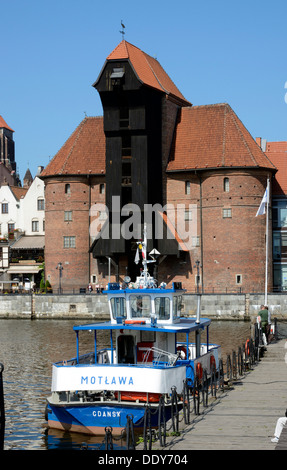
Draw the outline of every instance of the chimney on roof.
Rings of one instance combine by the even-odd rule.
[[[39,176],[43,170],[44,168],[44,166],[38,166],[37,172],[36,176]]]
[[[256,137],[256,142],[264,153],[266,151],[266,147],[267,141],[266,139],[262,139],[261,137]]]

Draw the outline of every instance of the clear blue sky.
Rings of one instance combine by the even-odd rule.
[[[260,136],[270,141],[287,140],[287,104],[285,100],[287,76],[287,0],[204,0],[180,0],[173,2],[158,0],[133,1],[67,0],[0,0],[1,15],[0,26],[1,59],[0,74],[0,114],[15,131],[16,157],[17,167],[22,180],[28,165],[34,177],[39,164],[45,167],[85,116],[102,116],[102,108],[98,93],[92,86],[99,74],[107,56],[121,41],[121,19],[125,25],[125,39],[149,54],[156,57],[186,98],[195,105],[228,102],[254,138]]]

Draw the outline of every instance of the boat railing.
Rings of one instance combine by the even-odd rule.
[[[153,358],[152,362],[153,366],[162,365],[166,366],[166,367],[174,365],[178,357],[177,355],[167,351],[165,351],[155,347],[150,347],[152,348],[147,349],[142,362],[144,364],[146,364],[151,357]]]

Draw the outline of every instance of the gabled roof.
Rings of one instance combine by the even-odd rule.
[[[276,174],[275,178],[272,183],[272,192],[273,196],[276,195],[287,195],[287,144],[286,140],[281,142],[267,142],[266,149],[265,153],[275,166],[278,170]]]
[[[25,188],[17,186],[9,186],[13,194],[17,200],[20,200],[21,197],[25,197],[26,194],[28,190],[28,188]]]
[[[47,166],[41,173],[40,178],[44,177],[69,174],[69,175],[94,174],[105,174],[105,137],[103,127],[103,117],[86,117],[79,125]]]
[[[140,81],[144,84],[174,97],[181,101],[183,105],[192,105],[184,97],[173,82],[157,60],[144,52],[137,47],[124,40],[107,56],[106,61],[111,61],[128,60],[133,68],[135,73]]]
[[[228,104],[221,104],[198,106],[185,108],[181,108],[179,115],[169,162],[167,166],[167,171],[172,171],[192,169],[239,167],[257,167],[267,168],[275,172],[276,168],[257,144],[235,113]]]
[[[7,124],[1,115],[0,116],[0,128],[5,128],[13,132],[15,131],[10,127]]]

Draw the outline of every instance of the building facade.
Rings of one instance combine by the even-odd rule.
[[[22,285],[32,282],[39,284],[41,267],[44,260],[45,232],[45,204],[44,183],[37,175],[28,187],[12,186],[4,182],[0,187],[0,228],[1,232],[0,237],[2,241],[2,252],[0,249],[0,258],[2,255],[2,262],[0,274],[0,288],[17,287],[18,283]],[[39,174],[42,168],[43,167],[39,167]],[[16,281],[13,286],[12,280]]]
[[[266,154],[274,164],[278,170],[273,181],[272,206],[273,236],[273,287],[274,291],[287,291],[287,167],[286,163],[287,155],[287,141],[275,142],[268,142],[264,139],[258,139],[258,144],[261,145]]]
[[[143,223],[148,222],[148,253],[154,248],[158,251],[157,263],[150,270],[160,282],[181,281],[188,291],[196,291],[198,280],[204,292],[264,291],[265,275],[265,216],[255,217],[266,187],[267,179],[273,180],[276,170],[275,166],[252,137],[228,104],[193,106],[181,93],[157,61],[130,43],[122,41],[107,58],[94,87],[99,92],[103,107],[103,117],[85,118],[41,174],[45,187],[46,213],[46,239],[45,250],[46,276],[53,286],[57,286],[59,273],[57,267],[60,262],[63,267],[61,283],[63,287],[76,289],[92,282],[96,285],[139,275],[139,266],[134,263],[138,239],[142,236]],[[272,269],[269,268],[269,287],[272,288]],[[270,253],[268,266],[272,267],[272,249]],[[200,268],[199,278],[196,266]]]

